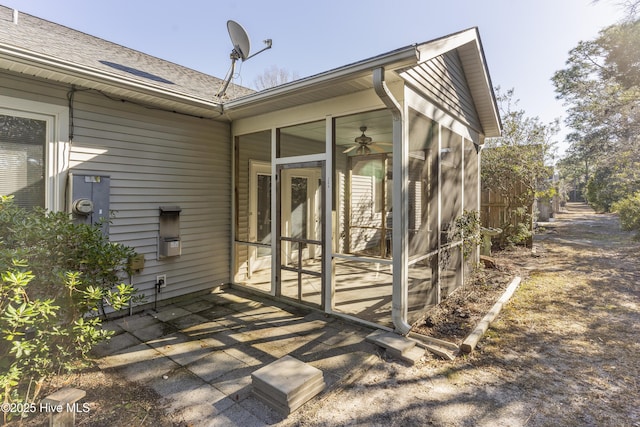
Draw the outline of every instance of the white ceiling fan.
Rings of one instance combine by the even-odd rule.
[[[360,129],[362,135],[355,138],[354,141],[356,143],[352,146],[344,150],[343,153],[348,153],[357,149],[356,154],[360,155],[364,155],[369,154],[373,151],[380,153],[384,153],[386,151],[378,146],[392,146],[392,143],[382,142],[374,142],[372,138],[365,135],[365,131],[367,130],[367,126],[361,126]]]

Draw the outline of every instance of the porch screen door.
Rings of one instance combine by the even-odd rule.
[[[279,226],[277,255],[276,294],[306,304],[319,307],[323,306],[323,292],[325,280],[322,261],[325,255],[324,234],[324,215],[325,192],[322,185],[324,174],[324,162],[303,163],[278,165],[277,217]]]

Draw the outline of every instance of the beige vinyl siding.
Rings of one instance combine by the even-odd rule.
[[[130,104],[119,104],[105,97],[92,93],[78,92],[75,97],[74,120],[74,137],[71,158],[72,171],[78,174],[91,173],[111,175],[111,192],[110,205],[116,215],[110,228],[110,240],[131,246],[145,255],[145,268],[142,273],[133,277],[134,283],[152,297],[157,274],[166,274],[168,286],[161,291],[160,300],[209,288],[229,281],[230,199],[231,155],[229,125],[163,111],[158,111]],[[159,208],[163,205],[178,205],[182,210],[180,217],[181,256],[157,260],[157,240],[159,228]]]
[[[145,256],[145,269],[132,277],[133,284],[148,296],[148,302],[153,302],[156,275],[166,274],[168,286],[162,290],[159,300],[210,288],[230,281],[231,150],[229,124],[157,110],[108,98],[96,92],[79,90],[75,93],[73,107],[73,139],[68,159],[63,160],[73,174],[110,175],[110,208],[115,214],[110,230],[110,240],[130,246]],[[67,106],[69,87],[2,73],[0,77],[0,88],[9,95]],[[182,242],[182,256],[157,260],[157,243],[159,227],[159,207],[163,205],[179,205],[182,210],[180,217],[180,230]]]
[[[419,92],[424,93],[437,104],[454,115],[465,124],[478,131],[482,129],[476,109],[458,53],[454,50],[407,69],[400,73],[403,78]]]

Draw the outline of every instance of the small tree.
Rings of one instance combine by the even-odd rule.
[[[556,72],[552,78],[559,99],[564,100],[567,107],[567,125],[574,130],[567,137],[571,144],[566,161],[561,171],[566,176],[581,170],[583,177],[580,181],[586,186],[585,199],[597,210],[608,211],[616,201],[622,200],[640,190],[640,175],[637,171],[640,167],[639,131],[640,119],[640,20],[637,15],[639,1],[622,2],[628,14],[627,19],[602,30],[594,40],[582,41],[570,51],[565,68]]]
[[[285,69],[280,68],[274,65],[264,70],[264,73],[258,76],[254,80],[254,87],[258,90],[262,90],[281,85],[299,78],[298,74],[294,72],[292,73]]]
[[[513,99],[514,89],[502,93],[496,88],[503,124],[503,137],[487,139],[482,152],[481,165],[481,178],[483,187],[497,194],[506,202],[507,220],[501,227],[503,232],[500,238],[509,243],[521,243],[531,238],[534,201],[539,197],[553,196],[554,188],[548,184],[554,170],[549,166],[553,159],[555,143],[551,140],[558,131],[558,120],[547,124],[542,123],[538,117],[527,117],[524,111],[516,108],[518,101]]]
[[[47,212],[41,209],[25,210],[14,205],[10,197],[0,196],[0,403],[33,403],[45,379],[61,370],[70,370],[84,359],[95,344],[109,337],[111,333],[101,329],[100,313],[104,314],[105,304],[119,310],[128,303],[134,291],[131,286],[120,283],[120,274],[127,273],[126,260],[134,254],[132,249],[108,241],[97,226],[73,224],[67,214]],[[4,413],[4,422],[10,414]]]

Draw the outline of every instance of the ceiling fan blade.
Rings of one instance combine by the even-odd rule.
[[[376,140],[375,144],[383,146],[393,146],[393,143],[389,142],[377,142]]]
[[[385,153],[385,150],[377,146],[377,143],[373,143],[375,144],[371,144],[367,146],[374,151],[378,152],[379,153]]]
[[[360,146],[358,145],[354,145],[349,148],[348,148],[341,153],[347,153],[354,150]]]

